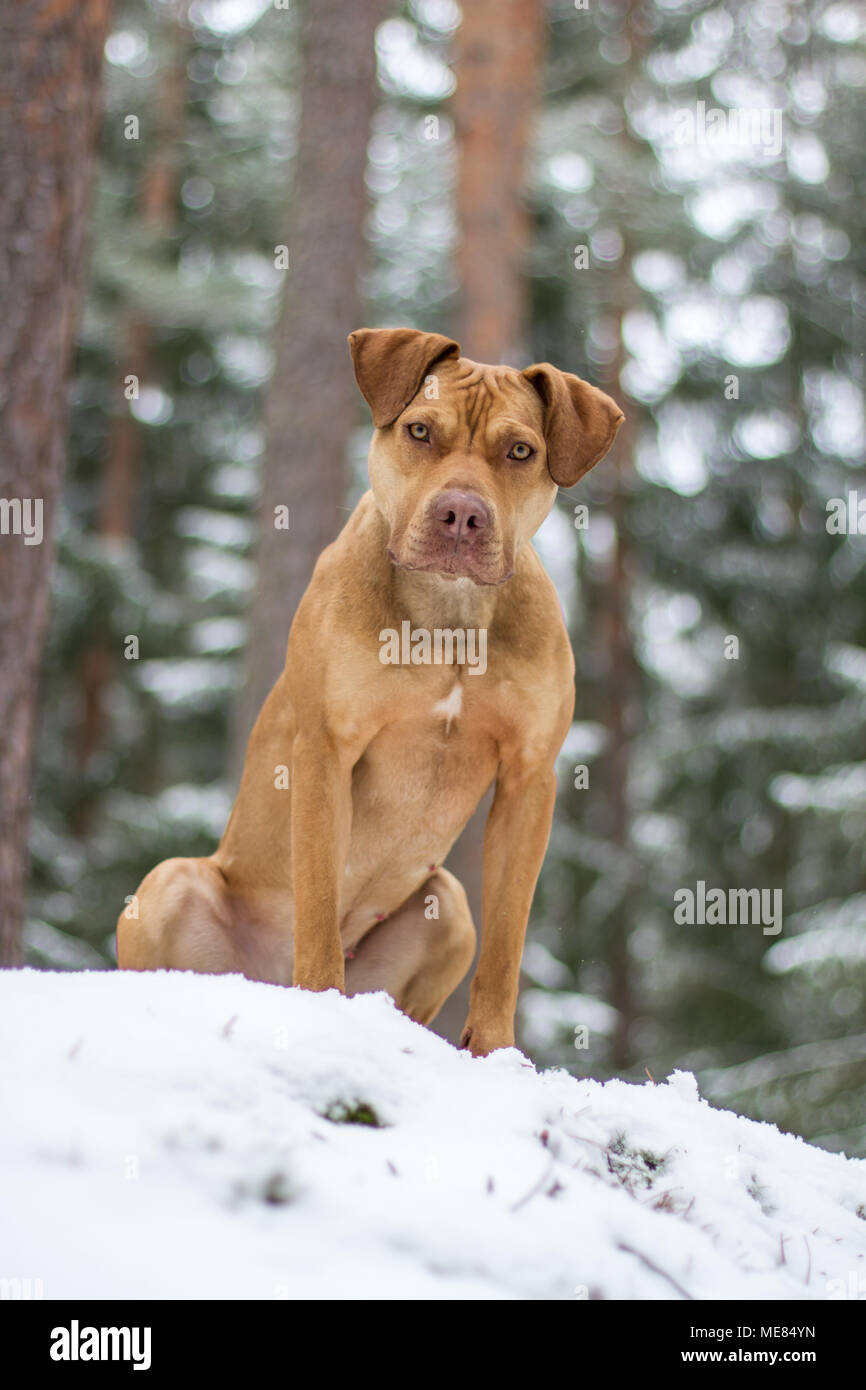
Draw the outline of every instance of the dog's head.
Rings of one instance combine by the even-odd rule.
[[[543,362],[520,371],[509,367],[481,365],[461,357],[459,344],[441,335],[404,329],[360,329],[348,337],[357,381],[371,410],[375,431],[369,459],[371,490],[390,528],[389,551],[394,562],[407,569],[433,571],[453,580],[464,576],[481,585],[501,584],[513,574],[517,553],[550,512],[558,486],[571,486],[605,456],[624,417],[612,398],[580,379]]]

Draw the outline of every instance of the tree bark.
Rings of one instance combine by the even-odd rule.
[[[20,931],[27,869],[28,799],[36,688],[48,606],[53,525],[64,460],[67,385],[82,268],[87,196],[100,108],[100,74],[109,13],[108,0],[20,0],[4,7],[0,24],[0,296],[4,305],[0,321],[0,496],[10,503],[0,535],[0,965],[20,961]],[[27,544],[24,534],[14,534],[16,510],[27,499],[42,506],[42,543]]]
[[[546,3],[542,0],[476,0],[463,6],[463,19],[455,37],[455,66],[457,85],[452,104],[458,144],[457,217],[459,232],[457,263],[461,309],[455,331],[465,355],[482,362],[515,362],[524,349],[528,296],[524,267],[531,235],[531,215],[523,190],[533,118],[538,99],[544,50]]]
[[[599,717],[608,729],[608,744],[601,764],[607,792],[608,830],[613,843],[624,851],[629,847],[632,817],[629,788],[631,745],[634,734],[634,703],[639,668],[630,625],[631,586],[629,537],[626,526],[629,485],[640,424],[641,405],[627,396],[619,381],[624,364],[623,321],[634,303],[634,289],[628,270],[631,260],[628,232],[624,226],[625,242],[609,308],[616,321],[617,352],[601,385],[622,407],[626,418],[619,432],[611,460],[605,465],[615,471],[615,486],[610,509],[616,529],[615,547],[599,613],[601,641],[605,655],[606,688]],[[624,1073],[633,1063],[632,1038],[636,1014],[630,946],[631,923],[627,904],[622,904],[608,927],[606,959],[610,975],[610,1001],[618,1013],[611,1045],[612,1066]],[[636,5],[629,0],[624,25],[630,44],[629,73],[637,81],[647,33],[633,23]],[[619,138],[633,157],[640,154],[632,134],[626,129]]]
[[[266,441],[256,588],[250,610],[244,686],[237,708],[233,754],[234,772],[239,773],[250,728],[283,666],[291,622],[320,552],[333,540],[346,520],[347,441],[356,419],[357,399],[346,339],[361,321],[360,269],[364,250],[366,148],[377,95],[374,37],[387,0],[309,0],[305,28],[305,55],[299,135],[288,226],[289,267],[275,345],[275,366],[265,405]],[[289,529],[275,526],[275,508],[289,507]]]
[[[455,333],[466,356],[482,362],[525,363],[524,346],[528,309],[528,288],[523,269],[531,237],[531,214],[522,189],[529,153],[532,121],[539,95],[544,48],[546,3],[542,0],[475,0],[463,6],[462,23],[455,37],[455,66],[457,85],[452,104],[458,145],[457,212],[459,239],[457,254],[460,307]],[[488,794],[466,827],[448,859],[448,866],[464,885],[477,929],[481,921],[483,837],[492,796]],[[470,973],[443,1008],[435,1024],[436,1032],[457,1042],[468,1011]]]
[[[608,466],[615,470],[616,481],[610,509],[616,529],[616,541],[599,614],[602,647],[605,652],[606,688],[600,718],[608,730],[608,745],[602,763],[607,792],[608,827],[611,840],[621,850],[628,848],[631,825],[631,811],[629,799],[630,715],[637,670],[629,619],[630,595],[629,548],[626,524],[627,476],[632,467],[636,433],[635,404],[625,397],[619,381],[623,363],[622,320],[628,306],[629,294],[624,275],[617,309],[619,350],[604,387],[627,412]],[[611,1047],[612,1064],[621,1072],[631,1064],[631,1037],[635,1015],[629,947],[630,927],[626,908],[621,906],[609,927],[607,956],[610,975],[610,1001],[618,1014]]]

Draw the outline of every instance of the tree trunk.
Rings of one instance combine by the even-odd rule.
[[[629,616],[631,582],[627,528],[628,477],[634,466],[634,455],[639,431],[641,407],[627,396],[619,382],[624,364],[623,320],[634,304],[635,294],[629,271],[631,257],[628,230],[623,224],[625,242],[609,311],[616,317],[617,352],[602,386],[621,406],[627,416],[618,435],[610,466],[615,469],[616,486],[610,508],[616,528],[616,544],[600,617],[606,650],[607,687],[601,716],[610,736],[603,765],[606,778],[611,839],[624,850],[628,848],[631,831],[631,809],[629,799],[629,764],[638,664],[634,649]],[[627,905],[623,905],[610,925],[607,960],[610,973],[610,1001],[619,1014],[610,1052],[613,1065],[622,1073],[632,1065],[632,1035],[636,1015],[630,947],[630,923]],[[629,70],[632,82],[638,82],[648,31],[633,21],[638,7],[634,0],[628,0],[624,25],[630,47]],[[640,144],[626,127],[620,138],[635,159],[642,156]]]
[[[262,494],[257,585],[250,610],[244,687],[237,707],[233,763],[239,773],[249,732],[269,691],[283,667],[290,625],[320,552],[335,538],[346,519],[347,441],[356,419],[357,399],[346,338],[361,322],[359,275],[364,249],[366,148],[377,95],[374,35],[387,6],[384,0],[309,0],[305,28],[305,55],[300,124],[287,237],[289,260],[283,305],[275,342],[275,366],[266,401],[266,450]],[[275,509],[288,507],[289,529],[275,525]]]
[[[627,472],[631,469],[636,432],[635,405],[626,399],[618,381],[623,363],[622,324],[629,293],[624,288],[618,311],[619,352],[614,366],[603,386],[626,411],[626,419],[618,434],[613,459],[607,465],[615,470],[616,483],[610,509],[616,528],[616,542],[602,599],[600,622],[605,660],[606,687],[601,718],[608,731],[607,749],[602,763],[607,789],[607,805],[610,839],[623,851],[629,844],[631,816],[629,802],[629,716],[634,694],[636,666],[629,621],[630,583],[626,522]],[[614,1067],[623,1072],[631,1064],[631,1035],[635,1015],[629,947],[630,925],[625,904],[609,926],[607,954],[610,974],[610,1002],[617,1011],[617,1022],[612,1041],[611,1056]]]
[[[463,6],[463,19],[455,38],[456,91],[452,103],[458,144],[457,217],[460,238],[456,254],[461,308],[454,330],[466,356],[482,362],[525,363],[524,347],[528,302],[524,266],[531,235],[531,214],[522,191],[529,150],[532,118],[538,98],[544,49],[546,3],[542,0],[475,0]],[[483,836],[492,797],[489,793],[469,822],[447,862],[466,889],[476,927],[480,929]],[[470,975],[444,1006],[436,1022],[436,1032],[456,1042],[468,1012]]]
[[[518,362],[524,349],[528,298],[524,269],[531,233],[531,215],[523,191],[533,116],[537,104],[544,51],[546,0],[475,0],[463,7],[463,19],[455,37],[456,88],[453,107],[458,145],[457,218],[459,233],[457,260],[461,312],[455,330],[465,355],[482,362]]]
[[[87,195],[100,108],[100,74],[109,13],[108,0],[19,0],[4,7],[0,28],[0,330],[0,497],[5,499],[0,537],[0,963],[8,965],[20,961],[20,932],[27,869],[28,799],[35,698],[48,605],[53,526],[64,460],[67,384],[82,267]],[[42,511],[42,543],[28,544],[19,523],[27,500]]]

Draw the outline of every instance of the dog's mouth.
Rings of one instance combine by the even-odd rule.
[[[514,569],[491,563],[491,559],[478,556],[470,549],[460,546],[436,547],[425,553],[414,553],[408,556],[398,554],[393,547],[389,547],[388,553],[391,560],[397,567],[407,571],[435,573],[449,581],[455,581],[462,578],[468,579],[480,586],[500,586],[513,576]]]

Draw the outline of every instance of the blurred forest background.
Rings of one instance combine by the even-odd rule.
[[[855,1155],[866,1151],[866,535],[832,533],[827,504],[865,486],[863,413],[866,22],[858,5],[809,0],[463,0],[386,1],[118,0],[105,44],[101,125],[87,232],[89,270],[77,330],[65,478],[54,522],[57,548],[36,726],[25,960],[53,968],[110,967],[115,917],[143,874],[164,856],[210,854],[225,825],[250,723],[282,660],[289,622],[314,560],[362,492],[370,419],[353,383],[344,335],[358,325],[408,324],[457,336],[475,360],[551,361],[609,390],[628,415],[613,455],[559,503],[535,542],[562,596],[578,664],[576,722],[560,764],[560,797],[525,954],[519,1040],[536,1062],[602,1078],[694,1069],[708,1098]],[[674,893],[701,880],[711,887],[783,889],[784,930],[675,923]],[[676,112],[699,114],[717,108],[781,112],[781,144],[684,140]],[[480,817],[451,857],[477,901]],[[459,999],[440,1024],[453,1038],[465,1016]],[[270,524],[278,504],[291,508],[288,533]]]

